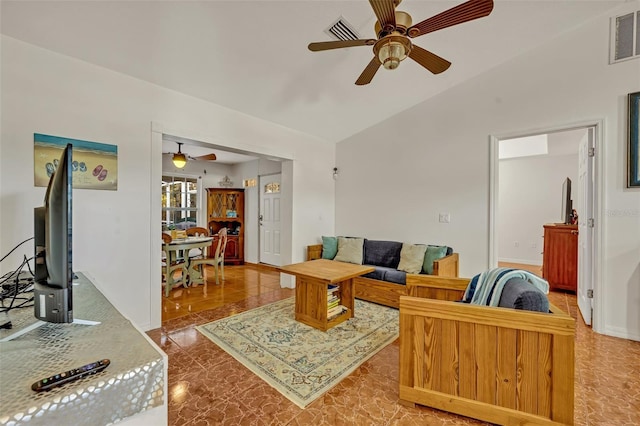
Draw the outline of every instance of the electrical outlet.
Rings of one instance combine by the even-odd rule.
[[[450,223],[450,214],[448,213],[440,213],[439,216],[439,222],[444,223]]]

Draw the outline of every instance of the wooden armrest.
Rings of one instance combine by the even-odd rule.
[[[432,275],[420,274],[407,274],[406,284],[407,288],[407,294],[410,296],[433,299],[450,301],[461,300],[470,280],[468,278],[442,277]]]
[[[452,277],[459,277],[459,253],[453,253],[440,259],[434,261],[433,266],[433,275],[439,276]]]
[[[400,314],[404,313],[434,318],[513,329],[573,336],[575,332],[575,320],[567,315],[520,310],[509,308],[483,306],[449,301],[437,300],[407,296],[400,296]]]
[[[322,256],[322,251],[323,245],[321,244],[317,244],[315,245],[311,245],[307,246],[307,261],[310,260],[320,259]]]

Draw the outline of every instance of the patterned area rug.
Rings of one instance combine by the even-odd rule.
[[[325,393],[356,369],[361,364],[398,337],[399,323],[398,310],[358,300],[355,306],[355,317],[323,332],[296,321],[294,317],[294,298],[290,298],[197,327],[198,330],[302,409]]]

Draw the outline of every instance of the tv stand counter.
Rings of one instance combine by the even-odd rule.
[[[0,424],[92,425],[109,424],[125,420],[122,424],[167,424],[167,356],[143,333],[117,311],[84,274],[78,273],[78,280],[74,280],[73,293],[74,318],[99,321],[99,325],[61,324],[47,323],[12,340],[0,343]],[[30,388],[34,382],[105,358],[110,360],[110,364],[105,370],[48,391],[37,393]],[[0,339],[36,322],[33,307],[10,310],[9,315],[14,329],[0,331]]]

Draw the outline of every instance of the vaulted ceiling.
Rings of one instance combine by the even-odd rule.
[[[375,16],[368,1],[271,0],[195,1],[12,1],[2,0],[0,32],[8,36],[205,100],[312,135],[329,142],[338,142],[512,58],[545,43],[622,4],[624,0],[496,0],[492,15],[415,38],[414,43],[452,62],[452,66],[442,74],[433,75],[413,61],[405,60],[396,71],[380,70],[368,86],[356,86],[354,82],[374,55],[369,46],[314,52],[306,49],[309,42],[332,40],[324,31],[340,17],[346,19],[362,38],[375,38],[374,28]],[[463,1],[404,0],[397,9],[409,12],[415,23],[457,5]]]

